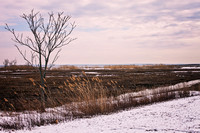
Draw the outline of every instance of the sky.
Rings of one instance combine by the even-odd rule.
[[[36,12],[39,11],[47,21],[49,12],[64,12],[65,15],[71,16],[70,22],[76,21],[76,27],[70,37],[77,38],[77,39],[66,46],[62,48],[59,59],[57,60],[56,64],[140,64],[144,63],[171,64],[179,64],[200,63],[200,0],[119,0],[41,0],[8,0],[4,1],[1,1],[0,8],[0,65],[6,59],[12,60],[16,59],[18,64],[26,64],[14,45],[17,44],[11,40],[12,34],[4,29],[6,23],[16,30],[17,33],[23,33],[25,37],[31,35],[30,31],[25,21],[20,16],[23,14],[29,14],[33,8]]]

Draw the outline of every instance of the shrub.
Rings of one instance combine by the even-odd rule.
[[[17,64],[17,60],[15,59],[11,61],[8,60],[10,59],[5,59],[3,62],[4,67],[13,66],[15,66]]]

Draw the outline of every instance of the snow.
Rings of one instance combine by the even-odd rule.
[[[181,69],[200,69],[200,67],[181,67]]]
[[[13,72],[10,70],[6,70],[4,71],[0,71],[0,72],[4,73],[9,72]]]
[[[158,94],[162,92],[172,91],[177,90],[179,90],[185,87],[191,87],[191,86],[196,84],[199,83],[200,83],[200,82],[199,78],[198,80],[194,80],[186,82],[178,83],[174,85],[163,87],[158,87],[154,89],[147,89],[137,92],[128,93],[120,95],[117,97],[118,99],[123,100],[130,99],[128,98],[132,97],[147,96],[152,95],[156,93]]]
[[[178,73],[183,73],[194,72],[192,73],[196,72],[200,72],[200,71],[173,71],[171,72]]]
[[[195,133],[200,132],[200,105],[199,107],[200,100],[200,96],[192,97],[181,99],[160,103],[131,109],[131,110],[124,111],[113,114],[97,116],[92,118],[79,119],[72,121],[55,125],[52,125],[37,127],[31,130],[20,130],[15,133],[22,133],[20,132],[29,133],[61,133],[65,132],[70,133],[110,133],[131,133],[135,132],[140,133],[146,132],[173,133],[178,133],[191,132]]]
[[[101,73],[95,72],[85,72],[85,74],[99,74]]]
[[[109,68],[105,68],[101,67],[103,68],[99,67],[92,67],[84,68],[84,67],[80,69],[87,70],[112,70]]]

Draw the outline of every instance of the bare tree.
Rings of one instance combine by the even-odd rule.
[[[15,66],[17,64],[17,60],[15,59],[11,61],[8,60],[10,59],[5,59],[3,62],[4,67],[13,66]]]
[[[13,34],[14,38],[13,39],[17,44],[19,44],[15,45],[19,52],[27,63],[32,65],[37,64],[39,69],[41,84],[41,100],[43,111],[45,108],[45,96],[46,88],[44,83],[46,75],[47,69],[52,67],[53,65],[59,57],[59,53],[60,53],[62,47],[69,44],[70,43],[75,39],[70,37],[71,34],[75,27],[76,27],[75,22],[71,23],[68,21],[72,18],[70,16],[66,16],[62,13],[64,12],[58,13],[56,17],[53,12],[48,14],[49,18],[45,23],[44,18],[39,12],[35,13],[33,9],[29,15],[24,14],[21,16],[27,23],[31,31],[33,36],[31,37],[24,37],[23,34],[16,34],[15,30],[10,28],[6,23],[6,25],[5,29],[6,29]],[[24,53],[18,45],[24,46],[25,47],[29,49],[31,53],[31,57],[27,58],[26,54],[26,50]],[[51,57],[52,54],[52,59]],[[50,61],[51,58],[51,63]]]
[[[8,67],[9,65],[9,60],[7,59],[6,58],[3,62],[4,67]]]
[[[11,66],[15,66],[17,64],[17,60],[15,59],[9,62],[10,67]]]

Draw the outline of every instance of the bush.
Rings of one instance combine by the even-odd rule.
[[[17,60],[15,59],[11,61],[8,60],[10,59],[5,59],[3,62],[4,67],[13,66],[15,66],[17,64]]]

